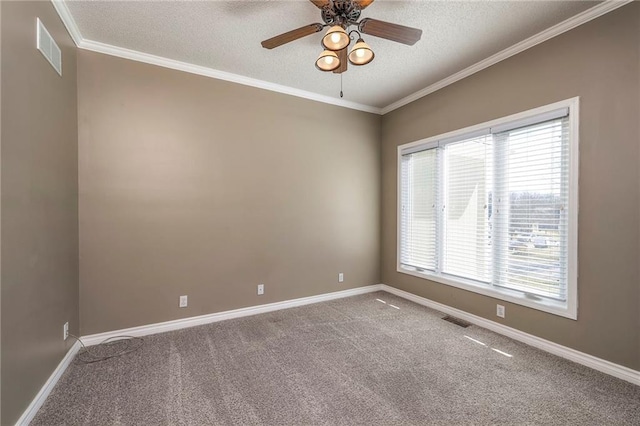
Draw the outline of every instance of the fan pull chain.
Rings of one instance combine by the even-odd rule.
[[[342,79],[343,73],[341,73],[340,76],[341,81],[340,88],[341,88],[340,93],[340,97],[343,98],[343,83]]]

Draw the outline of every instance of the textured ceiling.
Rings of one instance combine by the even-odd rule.
[[[262,48],[260,42],[275,35],[321,20],[319,10],[310,1],[212,1],[204,2],[182,1],[66,1],[67,5],[84,39],[147,53],[323,95],[339,98],[340,75],[320,72],[313,65],[320,50],[321,32],[271,50]],[[361,18],[369,17],[423,29],[422,39],[412,47],[369,36],[364,37],[376,54],[374,61],[366,66],[350,68],[343,76],[344,99],[361,104],[381,108],[430,85],[581,12],[594,6],[599,2],[585,1],[401,1],[377,0],[362,13]]]

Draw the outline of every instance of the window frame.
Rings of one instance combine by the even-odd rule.
[[[571,319],[577,321],[578,301],[578,201],[579,189],[578,185],[579,173],[579,96],[504,117],[424,139],[397,146],[397,215],[396,268],[397,272],[409,275],[458,288]],[[567,285],[567,301],[563,302],[547,299],[536,300],[527,296],[522,292],[492,285],[486,286],[474,281],[458,277],[446,276],[429,271],[421,271],[414,268],[403,267],[401,263],[401,251],[402,237],[401,230],[402,208],[402,155],[436,146],[439,141],[457,139],[493,128],[530,119],[566,107],[569,112],[569,181],[567,266],[568,270]]]

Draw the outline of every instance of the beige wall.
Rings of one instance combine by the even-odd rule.
[[[382,226],[382,279],[384,283],[507,325],[575,349],[636,369],[640,369],[639,335],[640,277],[638,266],[640,234],[639,122],[640,118],[640,4],[636,2],[513,57],[384,116],[382,126],[383,197]],[[580,95],[579,268],[578,320],[574,321],[506,302],[506,320],[494,316],[498,300],[396,272],[396,146]]]
[[[81,326],[83,335],[285,300],[379,283],[380,235],[380,116],[80,50],[78,54],[80,225],[80,274]],[[179,295],[189,295],[189,308],[178,308]],[[265,283],[265,296],[256,296],[257,283]],[[345,273],[345,283],[337,283],[338,272]]]
[[[20,416],[72,343],[61,341],[62,323],[70,321],[72,333],[88,334],[358,287],[383,282],[496,321],[496,300],[396,272],[396,146],[574,96],[581,96],[579,283],[579,321],[573,321],[508,303],[505,324],[632,368],[640,369],[640,173],[640,4],[634,3],[382,117],[79,50],[76,87],[76,50],[49,2],[0,2],[1,174],[1,322],[2,424],[11,424]],[[64,78],[59,77],[35,48],[35,16],[40,17],[63,50]],[[189,308],[178,309],[178,295],[189,294]],[[267,285],[264,297],[255,295],[258,282]],[[337,272],[345,272],[345,283],[337,283]],[[80,215],[78,220],[78,177],[80,184]],[[78,222],[81,253],[78,267]]]
[[[73,334],[78,333],[79,318],[78,313],[77,146],[76,49],[50,2],[1,2],[1,61],[2,118],[1,141],[1,242],[2,264],[1,278],[2,374],[2,424],[13,424],[27,407],[73,343],[72,339],[63,342],[63,324],[69,320]],[[36,17],[40,17],[62,50],[63,62],[63,77],[59,76],[36,48]]]

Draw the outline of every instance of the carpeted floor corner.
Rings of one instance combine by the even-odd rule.
[[[565,360],[475,326],[464,328],[442,320],[443,314],[383,292],[364,295],[211,324],[148,337],[139,351],[92,365],[73,361],[31,425],[416,425],[503,424],[640,425],[640,387]]]

